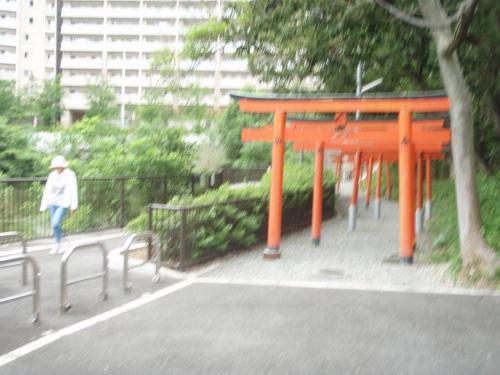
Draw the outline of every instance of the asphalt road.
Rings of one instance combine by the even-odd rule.
[[[198,281],[148,303],[82,329],[26,353],[0,368],[1,375],[111,374],[346,374],[498,374],[500,367],[500,297],[324,289],[293,287],[217,284]],[[5,315],[0,318],[3,343],[5,335]]]

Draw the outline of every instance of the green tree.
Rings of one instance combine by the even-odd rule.
[[[44,81],[41,91],[36,100],[36,113],[39,118],[41,123],[45,125],[52,126],[56,124],[60,121],[61,113],[62,85],[61,87],[60,76],[57,76],[53,79]]]
[[[451,102],[452,146],[454,156],[461,161],[455,164],[456,185],[462,257],[466,263],[478,261],[484,265],[494,263],[494,255],[485,245],[480,232],[481,226],[474,175],[474,142],[472,101],[466,79],[474,82],[478,87],[472,85],[478,105],[476,112],[490,110],[492,120],[497,121],[498,61],[497,52],[490,52],[498,45],[499,23],[499,1],[487,0],[482,2],[483,18],[472,17],[479,0],[445,1],[446,8],[437,0],[402,1],[366,0],[256,0],[231,3],[228,9],[228,18],[222,21],[228,27],[221,27],[218,37],[224,37],[226,41],[239,42],[241,54],[248,58],[250,69],[264,79],[279,88],[287,88],[308,78],[317,78],[321,88],[327,91],[354,91],[354,70],[358,61],[367,61],[367,79],[384,76],[384,89],[397,91],[446,87]],[[476,41],[488,40],[483,48],[469,48],[466,52],[465,79],[457,52],[459,47],[470,45],[467,30],[476,28]],[[386,9],[398,18],[431,28],[431,32],[419,32],[406,24],[388,16]],[[205,56],[215,46],[213,38],[200,38],[198,47]],[[423,13],[424,20],[409,15]],[[488,66],[488,75],[484,77],[484,65]],[[445,16],[454,9],[456,13],[451,17]],[[477,63],[493,59],[491,63]],[[404,6],[405,12],[400,11],[399,6]]]
[[[89,108],[86,113],[86,116],[90,118],[97,116],[104,120],[111,119],[116,117],[118,113],[118,108],[116,104],[116,98],[115,94],[112,89],[105,81],[101,81],[98,84],[88,87],[87,95],[87,99],[89,106]]]
[[[7,177],[23,177],[39,175],[41,170],[41,156],[29,146],[29,139],[22,126],[7,125],[0,118],[0,175]]]
[[[213,143],[219,144],[223,147],[228,163],[235,167],[258,167],[268,165],[270,154],[266,151],[270,150],[268,145],[261,143],[243,143],[241,140],[241,133],[243,128],[258,127],[263,125],[266,121],[269,121],[269,116],[245,113],[241,113],[237,103],[233,102],[223,113],[211,132],[211,138]]]
[[[163,124],[154,125],[147,123],[143,123],[123,129],[98,116],[92,117],[86,117],[71,127],[64,130],[60,148],[66,148],[66,155],[71,164],[79,175],[86,176],[146,175],[177,175],[188,174],[191,169],[192,152],[191,147],[184,142],[185,130],[180,127],[167,126]]]
[[[18,123],[30,119],[33,114],[33,105],[25,90],[21,90],[16,93],[14,81],[0,80],[0,116],[6,119],[7,123]]]

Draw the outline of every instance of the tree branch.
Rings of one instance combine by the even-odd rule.
[[[473,17],[474,11],[477,5],[478,0],[465,0],[461,4],[457,13],[459,16],[458,22],[455,29],[453,39],[450,43],[445,52],[445,54],[449,55],[453,53],[458,47],[464,39]]]
[[[462,4],[455,14],[447,18],[444,22],[440,23],[433,23],[425,20],[425,19],[413,16],[410,15],[393,5],[389,3],[384,0],[370,0],[379,6],[383,8],[392,15],[397,18],[413,26],[422,28],[435,29],[441,29],[449,27],[452,23],[460,19],[462,12],[461,10],[464,5]],[[476,2],[478,0],[465,0],[465,3]]]

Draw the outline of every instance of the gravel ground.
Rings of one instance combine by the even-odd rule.
[[[211,277],[277,280],[316,281],[354,284],[363,284],[417,288],[445,288],[455,286],[447,273],[448,264],[428,264],[421,260],[422,256],[417,253],[415,257],[415,264],[411,266],[401,265],[393,261],[398,256],[399,246],[399,219],[397,203],[385,200],[382,203],[382,218],[378,221],[374,219],[372,206],[367,210],[364,205],[364,198],[359,200],[357,228],[355,232],[350,233],[346,230],[348,225],[347,218],[350,186],[344,185],[341,188],[342,195],[338,198],[336,205],[338,216],[323,223],[321,245],[315,248],[311,242],[309,228],[283,237],[281,247],[282,257],[278,260],[263,260],[262,255],[264,245],[249,251],[229,255],[211,264],[204,276]]]

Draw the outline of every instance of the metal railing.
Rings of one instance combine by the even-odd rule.
[[[159,237],[163,261],[168,262],[171,267],[182,269],[201,263],[235,250],[247,248],[266,239],[268,219],[268,206],[267,197],[235,201],[217,202],[204,205],[191,205],[179,206],[153,203],[148,208],[148,229]],[[305,192],[291,193],[284,193],[284,199],[282,229],[283,233],[306,227],[311,225],[312,194],[309,190]],[[334,216],[334,187],[324,189],[323,215],[325,219]]]
[[[176,195],[192,194],[195,189],[196,179],[192,176],[120,176],[116,177],[78,177],[79,209],[73,214],[68,216],[63,223],[63,229],[65,233],[79,233],[88,231],[122,227],[145,210],[150,202],[166,202]],[[46,178],[1,178],[0,183],[0,232],[16,231],[22,233],[25,240],[52,236],[52,231],[47,212],[40,212],[39,209]]]
[[[32,323],[38,322],[40,319],[40,273],[38,264],[34,258],[24,254],[19,255],[12,255],[8,256],[0,257],[0,266],[12,266],[21,264],[25,265],[28,263],[32,266],[33,278],[33,289],[29,291],[0,299],[0,304],[6,303],[28,297],[33,296],[33,310],[31,320]]]
[[[18,232],[14,231],[12,232],[8,232],[0,233],[0,244],[20,242],[22,247],[21,250],[21,254],[26,255],[27,253],[26,243],[22,235]],[[27,283],[27,266],[25,260],[22,263],[22,284],[24,287]],[[11,266],[2,266],[0,268],[9,267]]]
[[[103,283],[101,298],[102,300],[106,300],[108,296],[108,252],[106,246],[100,241],[95,242],[91,242],[78,244],[69,248],[63,255],[61,261],[61,271],[60,294],[60,309],[62,313],[68,311],[72,306],[67,299],[67,286],[85,281],[96,279],[102,277]],[[76,250],[80,250],[92,247],[97,247],[101,250],[103,258],[102,272],[67,281],[67,267],[69,259]]]
[[[139,267],[149,262],[152,258],[154,256],[155,262],[155,272],[152,281],[157,284],[160,280],[161,255],[159,239],[156,235],[149,231],[146,231],[129,236],[124,246],[120,252],[123,257],[124,264],[123,265],[123,288],[125,292],[130,292],[132,289],[132,285],[129,281],[129,270]],[[129,257],[130,253],[142,250],[147,249],[148,256],[146,260],[138,264],[129,267]],[[146,241],[148,242],[144,246],[136,247],[135,248],[131,246],[139,240]],[[152,245],[154,248],[154,255],[152,253],[151,249]]]
[[[218,256],[239,247],[245,247],[243,243],[253,237],[255,242],[262,238],[258,235],[263,233],[262,224],[246,218],[262,208],[262,201],[258,199],[249,199],[245,200],[220,202],[203,205],[180,206],[159,204],[151,204],[149,208],[148,226],[151,231],[158,235],[161,245],[162,254],[172,267],[182,269]],[[241,238],[234,234],[242,232],[249,237]]]
[[[221,175],[222,183],[228,182],[231,183],[238,183],[245,182],[260,181],[263,175],[267,172],[267,168],[254,168],[244,169],[230,168],[226,168],[222,170]]]

